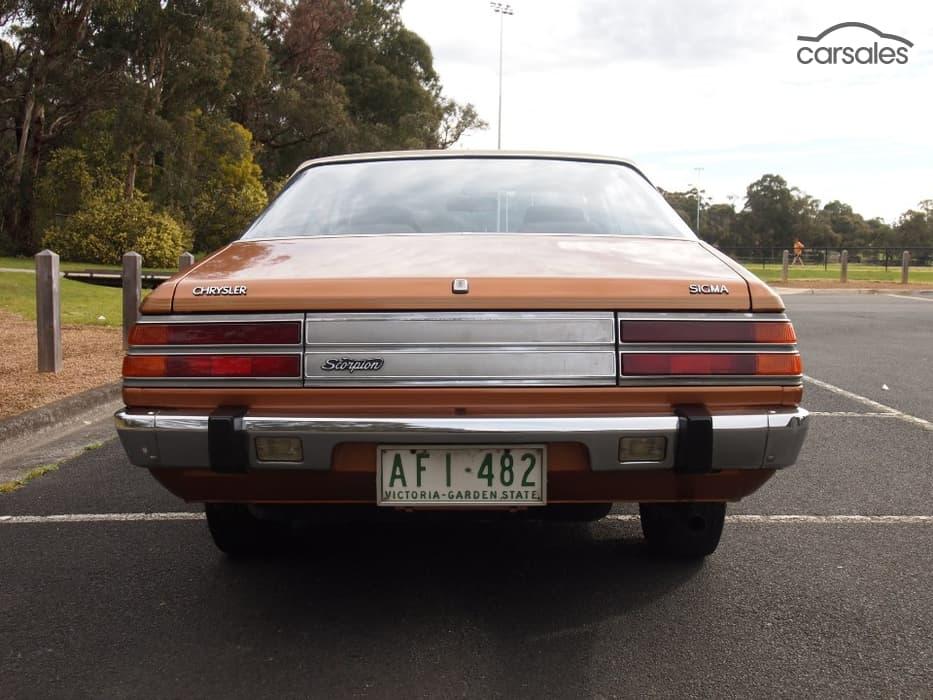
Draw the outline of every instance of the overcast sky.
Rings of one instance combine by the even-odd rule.
[[[933,3],[923,0],[741,2],[737,0],[577,0],[513,0],[514,16],[505,18],[504,85],[502,137],[504,148],[577,151],[626,156],[634,159],[657,185],[670,190],[685,190],[696,181],[695,167],[703,167],[699,185],[718,202],[734,195],[740,207],[746,185],[764,173],[776,173],[823,202],[839,198],[867,217],[880,216],[890,221],[933,193]],[[486,0],[405,0],[404,21],[430,44],[445,91],[459,101],[474,103],[490,128],[462,140],[465,148],[496,148],[498,20]],[[844,21],[860,21],[914,42],[906,65],[801,65],[797,60],[798,34],[813,35]],[[903,46],[856,27],[830,33],[818,46]]]

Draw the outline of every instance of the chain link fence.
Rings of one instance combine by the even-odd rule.
[[[886,271],[900,269],[905,249],[910,252],[910,263],[912,267],[933,267],[933,247],[915,247],[911,248],[889,247],[806,247],[799,262],[795,261],[793,247],[732,247],[723,246],[719,248],[726,254],[747,266],[759,265],[764,268],[773,265],[781,266],[783,250],[789,250],[791,262],[797,267],[817,266],[827,270],[840,265],[843,250],[847,250],[849,265],[875,266]]]

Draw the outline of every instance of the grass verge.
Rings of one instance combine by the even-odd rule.
[[[852,264],[848,266],[848,283],[859,281],[901,283],[901,271],[899,266],[892,266],[886,271],[883,266],[873,265]],[[838,264],[832,264],[825,268],[821,265],[794,266],[789,268],[789,280],[822,280],[839,281],[841,269]],[[764,264],[749,262],[742,264],[766,282],[781,282],[781,265],[776,263]],[[913,284],[933,284],[933,267],[915,267],[910,268],[909,282]]]
[[[60,261],[60,268],[61,272],[72,271],[99,270],[116,270],[120,269],[120,265],[94,263],[74,262],[70,262]],[[0,256],[0,268],[5,268],[31,270],[35,270],[35,260],[31,257],[22,257]],[[157,268],[143,267],[143,273],[166,274],[171,275],[178,271],[177,269]],[[196,256],[199,259],[204,256]]]
[[[50,463],[38,466],[30,470],[20,478],[5,482],[0,482],[0,495],[13,492],[23,487],[33,480],[37,479],[46,474],[57,471],[62,463],[68,460],[63,460],[56,463]],[[100,442],[95,442],[84,446],[82,452],[88,452],[98,449],[106,443]]]
[[[69,324],[120,327],[122,320],[122,289],[107,287],[63,279],[60,282],[62,324]],[[30,320],[35,320],[36,314],[35,292],[36,280],[34,276],[13,272],[0,272],[0,308]]]
[[[32,469],[20,478],[10,481],[0,483],[0,494],[4,494],[11,493],[21,488],[31,481],[51,472],[57,471],[59,467],[59,463],[52,463],[38,466]]]

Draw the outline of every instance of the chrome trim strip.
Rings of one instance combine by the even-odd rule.
[[[450,348],[438,349],[410,348],[362,352],[358,350],[307,351],[305,357],[305,385],[430,384],[484,385],[492,383],[549,385],[568,384],[594,384],[615,385],[616,361],[612,348],[580,347],[570,350],[547,348],[531,349],[496,347],[487,349],[469,348]],[[342,358],[365,360],[376,356],[384,361],[379,370],[338,371],[324,371],[321,366],[327,359]]]
[[[801,408],[794,412],[771,412],[768,416],[768,429],[764,465],[768,468],[778,468],[795,462],[808,431],[810,422],[809,413]]]
[[[214,356],[247,354],[252,355],[295,355],[301,357],[302,346],[300,344],[290,345],[225,345],[162,345],[132,346],[127,350],[127,354],[135,356],[158,355],[210,355]]]
[[[145,387],[202,388],[299,388],[303,386],[301,377],[280,378],[264,377],[244,377],[240,378],[218,377],[154,377],[150,378],[123,378],[123,387],[138,388]]]
[[[424,386],[428,385],[471,386],[533,385],[537,386],[614,385],[616,374],[616,324],[614,312],[481,312],[455,311],[441,312],[308,313],[306,323],[305,386]],[[321,368],[327,359],[382,359],[380,368],[368,371],[326,371]]]
[[[802,384],[802,375],[654,375],[619,375],[618,386],[787,386],[798,386]]]
[[[426,348],[440,346],[473,347],[482,346],[571,346],[611,344],[616,341],[614,314],[610,312],[445,312],[401,313],[307,313],[306,334],[308,347],[357,347],[415,346]]]
[[[156,411],[135,412],[124,410],[120,410],[115,415],[115,425],[117,430],[124,431],[137,431],[154,430],[156,426]]]
[[[620,354],[759,354],[763,353],[794,354],[799,353],[795,344],[757,344],[745,343],[741,344],[725,343],[706,344],[694,343],[670,343],[664,342],[655,344],[639,343],[619,343]]]
[[[278,321],[294,321],[303,322],[305,313],[257,313],[219,314],[176,314],[154,315],[141,315],[136,323],[224,323]]]
[[[789,320],[784,312],[719,312],[715,311],[701,312],[670,312],[648,311],[641,312],[629,311],[621,311],[616,314],[619,321],[631,320],[688,321],[694,320],[701,321],[764,321],[785,322]]]
[[[334,233],[326,234],[316,233],[304,235],[270,236],[251,238],[242,237],[233,243],[244,241],[261,241],[304,240],[318,238],[365,238],[390,236],[394,237],[459,236],[489,237],[496,236],[571,237],[660,240],[668,241],[672,240],[696,243],[701,242],[696,238],[677,234],[673,235],[658,235],[614,233],[603,233],[589,232],[585,233],[565,232],[529,232],[503,231],[499,232],[459,231],[444,231],[440,232],[402,232],[380,233]]]
[[[491,417],[326,417],[246,414],[242,419],[242,429],[252,438],[259,436],[296,436],[302,440],[304,461],[300,463],[259,462],[251,449],[249,468],[328,470],[334,447],[343,442],[448,444],[477,444],[579,442],[587,447],[593,471],[671,468],[676,451],[679,419],[675,416]],[[713,415],[713,468],[783,468],[794,463],[809,426],[808,412],[800,408],[781,408],[766,412]],[[118,433],[131,462],[141,467],[209,468],[207,445],[208,414],[166,410],[124,409],[115,414]],[[666,436],[669,450],[663,463],[619,463],[618,447],[621,436]]]

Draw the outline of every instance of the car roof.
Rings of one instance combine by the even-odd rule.
[[[565,160],[585,162],[599,162],[623,165],[633,169],[650,182],[647,177],[635,163],[628,159],[602,155],[579,153],[522,150],[496,150],[436,149],[434,150],[414,150],[355,153],[323,157],[305,161],[295,170],[294,175],[307,168],[319,165],[335,163],[379,161],[384,160],[404,160],[450,158],[526,158],[548,160]]]

